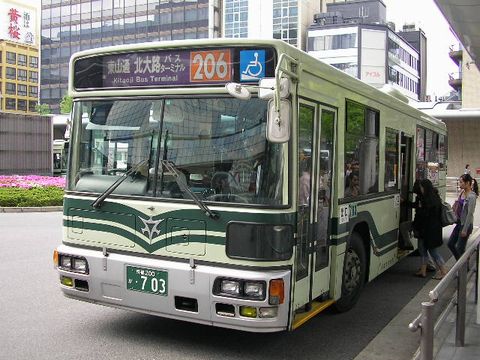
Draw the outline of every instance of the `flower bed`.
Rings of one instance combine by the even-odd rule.
[[[59,206],[63,204],[63,194],[66,180],[62,177],[39,176],[35,175],[21,176],[17,175],[5,176],[0,176],[0,207],[30,207]]]
[[[19,175],[4,176],[0,175],[0,187],[29,189],[35,187],[47,187],[51,186],[58,187],[62,189],[65,187],[65,178],[61,177],[40,176],[36,175],[19,176]]]

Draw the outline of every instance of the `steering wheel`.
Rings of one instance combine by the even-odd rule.
[[[207,197],[206,196],[206,200],[217,201],[225,201],[226,198],[228,200],[225,202],[236,202],[248,204],[249,200],[244,197],[237,194],[231,193],[226,193],[224,194],[220,193],[218,194],[214,194]],[[236,199],[234,200],[229,200],[231,199]]]
[[[234,176],[229,172],[220,171],[214,173],[211,179],[211,188],[216,189],[227,190],[228,188],[229,192],[234,191],[238,192],[240,188],[240,186]]]

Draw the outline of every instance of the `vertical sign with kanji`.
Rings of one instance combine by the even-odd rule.
[[[36,25],[36,20],[37,10],[33,7],[23,6],[13,2],[2,2],[0,5],[0,38],[29,45],[36,45],[36,36],[37,32]]]

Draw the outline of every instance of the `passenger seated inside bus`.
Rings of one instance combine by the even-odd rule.
[[[346,197],[351,197],[358,196],[360,193],[359,180],[359,174],[356,172],[352,172],[348,177],[347,186],[345,190],[344,195]]]

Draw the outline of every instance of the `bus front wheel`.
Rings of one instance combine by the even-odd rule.
[[[357,233],[352,233],[347,243],[347,247],[345,255],[342,279],[342,294],[340,299],[334,304],[334,308],[339,312],[344,312],[350,310],[358,300],[364,285],[366,266],[366,255],[365,250],[361,236]]]

